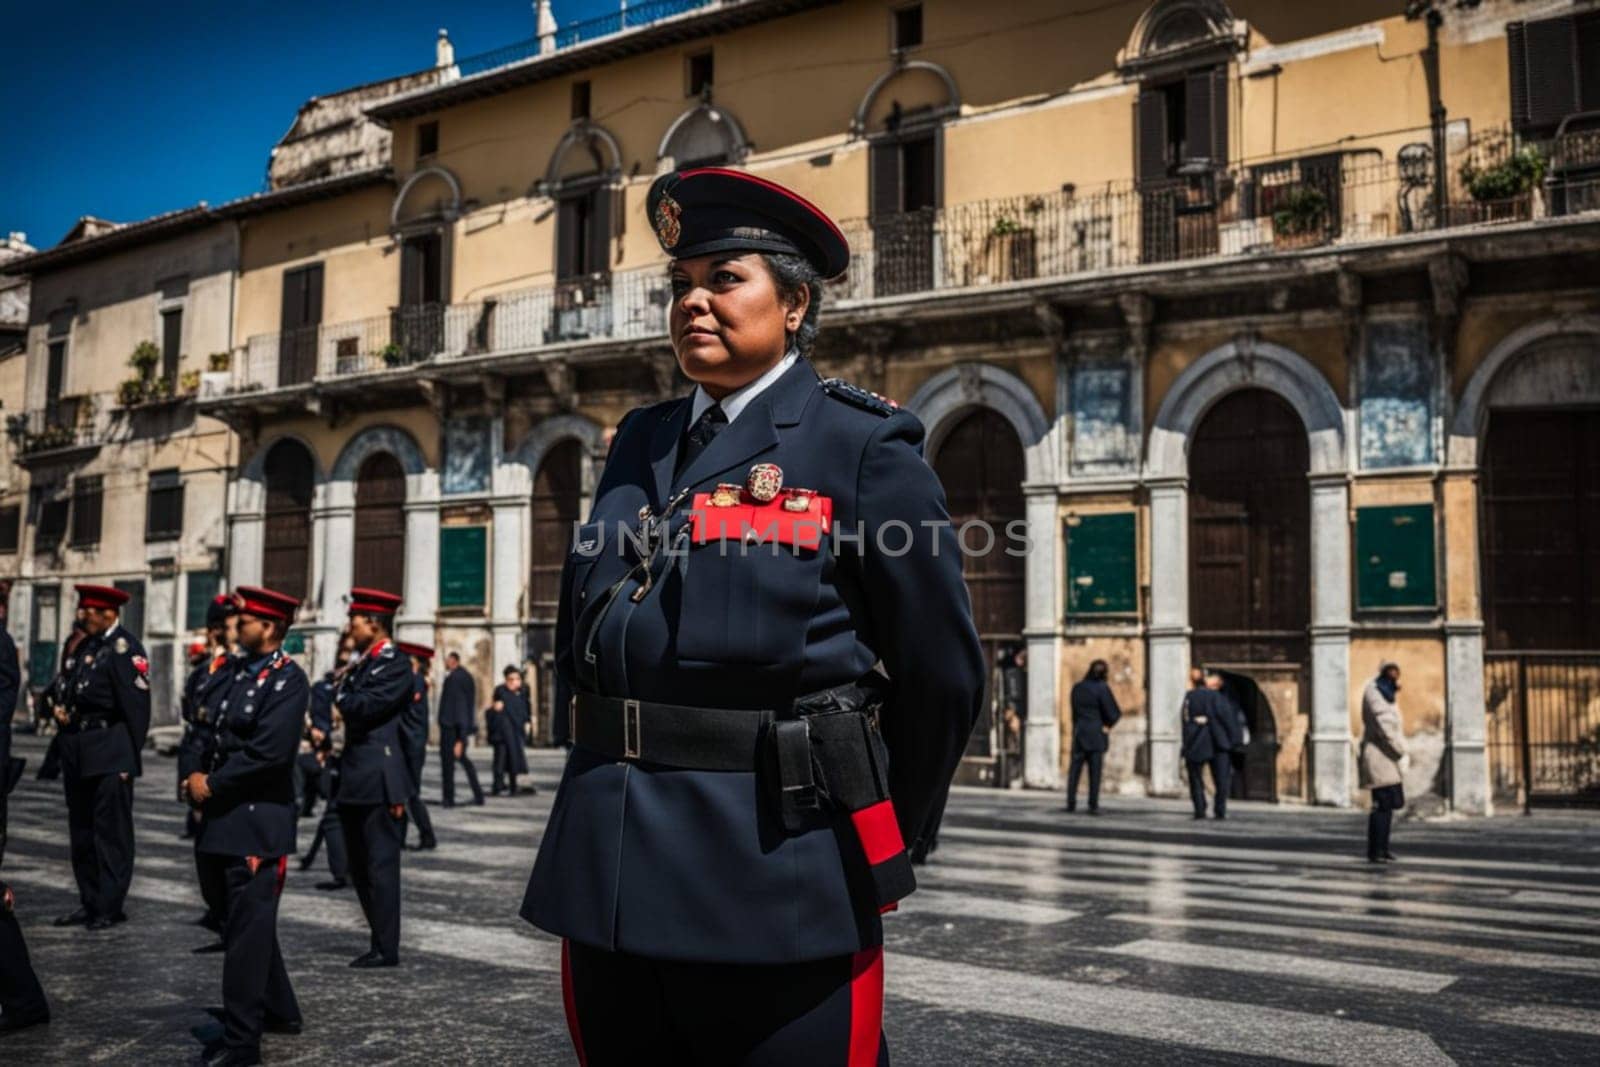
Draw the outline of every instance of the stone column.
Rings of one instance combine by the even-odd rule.
[[[403,601],[396,622],[396,635],[399,639],[432,646],[438,611],[440,495],[437,471],[426,470],[421,473],[407,476],[407,498],[404,506],[406,558],[404,577]]]
[[[1149,790],[1153,796],[1181,795],[1180,760],[1181,733],[1180,710],[1186,688],[1191,657],[1188,595],[1187,484],[1185,478],[1172,478],[1148,482],[1150,497],[1151,590],[1150,619],[1147,629],[1149,689]]]
[[[353,583],[354,521],[354,487],[351,481],[329,481],[317,487],[312,507],[312,547],[311,612],[302,611],[303,616],[309,614],[309,625],[303,628],[316,665],[325,666],[335,661],[337,636],[347,609],[347,598]]]
[[[1486,701],[1484,689],[1484,635],[1478,579],[1477,486],[1474,472],[1448,472],[1443,485],[1443,520],[1446,569],[1446,734],[1449,800],[1455,811],[1473,815],[1490,814],[1493,806],[1486,743]]]
[[[508,459],[497,446],[492,477],[492,542],[491,546],[489,624],[496,669],[523,662],[525,598],[529,573],[528,552],[531,516],[532,472],[523,462]],[[500,443],[502,432],[497,422],[494,440]]]
[[[1349,679],[1350,601],[1351,568],[1348,483],[1343,473],[1310,478],[1311,506],[1311,538],[1312,620],[1310,630],[1311,682],[1311,715],[1309,735],[1313,801],[1319,804],[1350,806],[1352,783]]]
[[[1063,539],[1060,535],[1056,486],[1024,486],[1029,545],[1025,563],[1025,614],[1024,635],[1028,652],[1027,695],[1029,714],[1025,727],[1024,750],[1024,783],[1031,788],[1055,789],[1060,785],[1061,734],[1060,730],[1059,681],[1061,650],[1061,604]]]
[[[229,488],[227,562],[227,584],[231,588],[241,585],[257,585],[261,584],[264,543],[264,515],[265,487],[263,483],[246,479],[235,479]]]

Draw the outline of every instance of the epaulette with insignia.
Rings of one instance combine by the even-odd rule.
[[[835,377],[824,379],[820,382],[821,387],[827,394],[884,417],[894,414],[900,408],[896,402],[888,398],[860,387],[842,378]]]

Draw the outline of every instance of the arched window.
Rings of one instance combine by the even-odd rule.
[[[579,520],[583,447],[577,439],[568,439],[552,447],[542,461],[536,475],[531,504],[531,560],[529,614],[534,621],[553,621],[556,617],[561,574],[572,536],[573,524]]]
[[[405,538],[405,475],[399,460],[388,452],[377,452],[367,458],[360,467],[355,486],[354,551],[353,585],[380,589],[398,594],[404,592]]]
[[[308,595],[311,539],[311,505],[314,482],[312,457],[304,445],[286,438],[274,444],[266,457],[263,468],[266,491],[262,570],[262,581],[265,586],[304,601]]]
[[[659,149],[658,157],[672,167],[680,169],[697,166],[722,165],[739,163],[747,152],[747,144],[742,129],[732,115],[708,103],[702,103],[679,117],[669,129]]]

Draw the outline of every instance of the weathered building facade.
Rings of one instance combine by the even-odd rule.
[[[952,0],[748,0],[668,5],[678,12],[645,25],[590,27],[450,64],[449,73],[365,110],[391,131],[387,165],[347,170],[317,200],[255,204],[239,219],[230,380],[196,404],[239,434],[227,495],[227,577],[302,592],[311,670],[328,664],[351,585],[382,584],[405,592],[400,636],[460,650],[483,684],[507,661],[534,664],[546,704],[558,573],[617,420],[631,407],[687,390],[666,343],[667,275],[641,205],[656,173],[691,162],[740,166],[795,188],[843,221],[856,261],[829,295],[816,361],[918,412],[957,523],[1027,521],[1030,552],[973,551],[966,572],[986,646],[1027,648],[1026,782],[1053,786],[1067,757],[1069,689],[1093,658],[1107,658],[1126,718],[1113,734],[1110,778],[1129,790],[1179,791],[1178,714],[1191,663],[1221,664],[1252,725],[1239,788],[1250,797],[1344,805],[1357,799],[1352,742],[1360,691],[1386,657],[1405,667],[1402,705],[1418,756],[1408,784],[1471,813],[1533,794],[1587,790],[1582,736],[1600,728],[1583,693],[1599,671],[1589,532],[1600,238],[1586,110],[1600,107],[1595,3],[1496,0],[1408,20],[1385,0],[1329,5],[1173,0],[1137,7],[1031,0],[986,9]],[[974,737],[971,775],[1007,777],[1005,730],[994,713]]]

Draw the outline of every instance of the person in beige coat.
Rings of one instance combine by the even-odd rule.
[[[1372,790],[1372,806],[1368,822],[1367,847],[1369,863],[1388,863],[1396,859],[1389,847],[1393,812],[1404,806],[1403,773],[1409,761],[1398,702],[1400,667],[1392,661],[1385,661],[1380,667],[1378,674],[1364,689],[1362,711],[1363,732],[1360,744],[1359,771],[1361,787]]]

